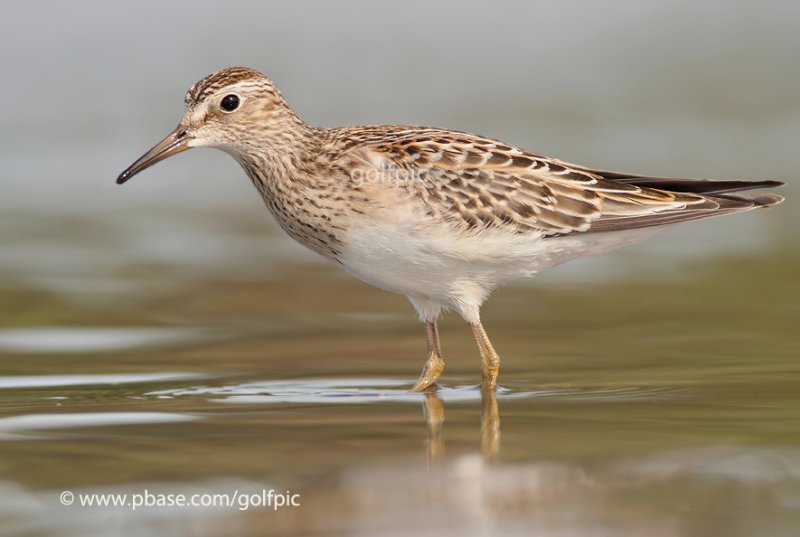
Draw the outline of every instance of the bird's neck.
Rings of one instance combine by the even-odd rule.
[[[245,144],[227,150],[242,166],[254,182],[269,183],[301,179],[300,171],[305,167],[317,143],[317,129],[308,125],[293,114],[270,124],[271,128],[249,138]]]
[[[326,186],[330,185],[328,176],[321,180],[313,172],[320,165],[315,159],[319,151],[323,132],[305,124],[290,133],[284,131],[285,136],[262,146],[263,150],[234,154],[261,195],[265,203],[281,228],[297,241],[316,252],[335,261],[341,254],[341,239],[336,232],[329,230],[329,216],[320,203],[320,195],[330,196]]]

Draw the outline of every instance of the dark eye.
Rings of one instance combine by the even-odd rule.
[[[224,97],[220,103],[220,106],[224,111],[231,112],[237,109],[240,103],[240,99],[237,95],[233,94],[229,94]]]

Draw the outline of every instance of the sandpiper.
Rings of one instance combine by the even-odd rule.
[[[470,325],[482,357],[482,388],[494,390],[501,361],[480,321],[479,308],[497,286],[569,260],[602,253],[639,240],[664,227],[683,222],[775,205],[783,198],[773,194],[745,197],[733,192],[782,185],[777,181],[720,181],[662,178],[592,169],[536,154],[494,139],[440,128],[389,125],[319,128],[306,124],[294,113],[270,79],[250,68],[232,67],[215,72],[194,84],[187,92],[185,113],[176,129],[123,172],[116,181],[120,184],[160,160],[194,147],[216,147],[239,161],[279,225],[293,238],[371,285],[406,295],[425,324],[427,336],[427,360],[413,390],[422,391],[434,385],[444,368],[436,322],[443,310],[456,310]]]

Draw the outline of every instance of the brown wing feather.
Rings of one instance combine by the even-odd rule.
[[[492,227],[512,229],[519,232],[537,231],[546,236],[591,231],[609,231],[663,225],[751,208],[757,204],[752,200],[730,196],[707,196],[690,191],[674,191],[669,188],[654,188],[650,186],[675,186],[677,180],[664,180],[592,170],[535,154],[491,139],[453,131],[411,127],[365,127],[356,138],[348,141],[348,154],[358,153],[361,165],[376,168],[424,204],[428,213],[468,229],[477,231]],[[718,188],[742,189],[740,182],[727,182]]]

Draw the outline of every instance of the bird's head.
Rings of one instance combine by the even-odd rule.
[[[145,169],[171,156],[195,147],[215,147],[237,156],[278,143],[292,132],[293,127],[303,124],[288,106],[280,93],[266,76],[252,69],[240,67],[229,67],[216,72],[200,80],[189,89],[185,96],[186,107],[184,115],[177,128],[119,175],[116,183],[121,184]]]

